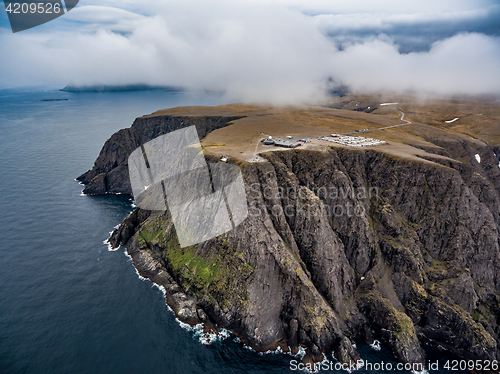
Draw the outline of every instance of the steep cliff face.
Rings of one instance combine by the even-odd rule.
[[[359,357],[351,342],[353,336],[370,341],[375,337],[383,339],[402,362],[424,362],[421,342],[431,339],[465,357],[484,359],[499,359],[500,329],[500,249],[499,245],[500,213],[500,171],[495,153],[486,144],[452,138],[426,150],[448,157],[423,160],[396,157],[376,150],[352,150],[345,148],[330,148],[325,152],[292,150],[262,153],[267,162],[247,164],[233,158],[228,161],[241,166],[250,214],[240,226],[224,235],[192,247],[180,248],[169,212],[152,212],[136,209],[111,236],[113,246],[125,245],[140,273],[167,288],[167,300],[181,320],[192,323],[204,322],[207,326],[228,328],[258,351],[279,346],[297,352],[299,345],[307,347],[308,357],[319,360],[322,352],[332,350],[341,362]],[[126,187],[116,187],[126,176],[122,175],[126,157],[140,143],[185,123],[178,117],[141,124],[145,129],[122,130],[107,142],[93,169],[82,176],[92,192],[100,175],[104,174],[105,187],[94,191],[129,192]],[[229,118],[212,119],[206,129],[227,124]],[[481,154],[482,163],[475,162],[475,153]],[[141,141],[134,137],[141,133]]]
[[[256,349],[263,350],[281,345],[296,351],[299,344],[308,347],[310,356],[318,357],[320,352],[333,349],[339,359],[353,359],[356,354],[348,339],[356,335],[369,339],[371,330],[386,341],[402,362],[423,362],[423,355],[419,340],[429,338],[441,342],[461,355],[486,359],[497,357],[499,307],[498,303],[499,266],[498,226],[488,205],[480,201],[455,168],[432,163],[395,158],[377,151],[354,151],[338,148],[324,153],[308,151],[281,151],[267,154],[268,163],[244,164],[243,171],[250,213],[245,222],[229,233],[200,245],[183,249],[179,248],[168,213],[152,213],[136,210],[111,237],[114,246],[128,243],[128,249],[141,273],[171,290],[170,302],[181,319],[192,322],[203,321],[229,328]]]

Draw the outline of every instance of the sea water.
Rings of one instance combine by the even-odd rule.
[[[280,353],[258,354],[247,348],[233,335],[227,332],[220,338],[203,336],[199,327],[191,328],[179,323],[165,303],[162,289],[139,277],[124,250],[110,251],[105,241],[111,232],[133,209],[129,196],[86,196],[81,194],[83,186],[73,180],[91,167],[105,141],[117,130],[130,126],[135,118],[164,108],[188,105],[208,105],[225,104],[224,100],[215,94],[186,92],[178,93],[161,90],[126,92],[73,93],[56,90],[27,89],[23,90],[0,90],[0,271],[0,374],[34,373],[39,374],[77,373],[102,374],[162,374],[290,373],[291,361],[299,358]],[[380,352],[358,342],[358,348],[363,359],[373,362],[396,362],[383,344]],[[427,357],[441,360],[441,368],[448,354],[429,351]],[[325,358],[332,360],[330,353]]]

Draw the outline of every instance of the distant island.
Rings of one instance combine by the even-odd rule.
[[[85,194],[131,193],[127,164],[130,153],[150,140],[180,128],[196,125],[207,160],[228,162],[240,166],[247,189],[247,204],[255,211],[242,224],[226,234],[193,247],[180,248],[169,213],[135,209],[112,234],[109,242],[115,247],[125,244],[140,274],[165,287],[168,302],[180,320],[191,324],[204,323],[206,331],[216,331],[221,327],[231,330],[246,344],[259,351],[278,348],[296,354],[300,347],[306,348],[305,363],[321,362],[323,352],[332,352],[341,363],[359,359],[354,341],[384,341],[401,363],[425,363],[423,344],[444,348],[462,357],[487,360],[500,359],[500,132],[498,103],[484,100],[430,100],[422,102],[409,97],[347,96],[332,99],[328,107],[293,107],[281,108],[251,105],[173,108],[138,118],[130,128],[118,131],[106,142],[92,169],[77,178],[85,185]],[[306,140],[299,148],[283,149],[263,140],[268,138]]]
[[[88,85],[90,86],[82,85],[68,85],[60,91],[75,92],[99,92],[122,91],[130,91],[153,90],[163,90],[171,92],[181,92],[185,90],[181,87],[169,86],[160,86],[140,84],[136,84],[134,85]]]

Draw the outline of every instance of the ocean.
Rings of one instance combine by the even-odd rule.
[[[91,167],[105,141],[117,130],[130,126],[135,118],[164,108],[189,105],[213,105],[226,103],[214,93],[168,92],[163,90],[87,93],[74,93],[55,90],[25,89],[21,90],[0,90],[0,226],[3,232],[0,242],[0,374],[34,373],[39,374],[79,373],[104,374],[162,374],[291,373],[292,361],[298,358],[278,353],[259,354],[245,347],[230,333],[208,344],[198,333],[179,323],[166,305],[162,291],[147,280],[139,278],[123,247],[111,252],[104,242],[115,227],[133,210],[129,196],[85,196],[80,193],[83,187],[74,179]],[[358,342],[358,349],[362,358],[373,363],[390,363],[397,367],[394,358],[383,344],[381,352]],[[427,349],[427,359],[439,362],[441,373],[446,360],[455,358],[444,351]],[[368,370],[374,373],[389,373],[397,370]]]

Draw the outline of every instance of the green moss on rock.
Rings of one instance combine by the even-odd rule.
[[[137,234],[140,243],[147,248],[152,249],[153,255],[163,262],[184,290],[200,299],[207,298],[218,303],[222,308],[245,307],[248,299],[246,285],[243,281],[252,273],[253,269],[246,261],[243,253],[235,251],[226,239],[222,237],[213,239],[206,245],[200,245],[181,248],[178,241],[174,228],[169,217],[165,213],[151,216],[141,227]]]

